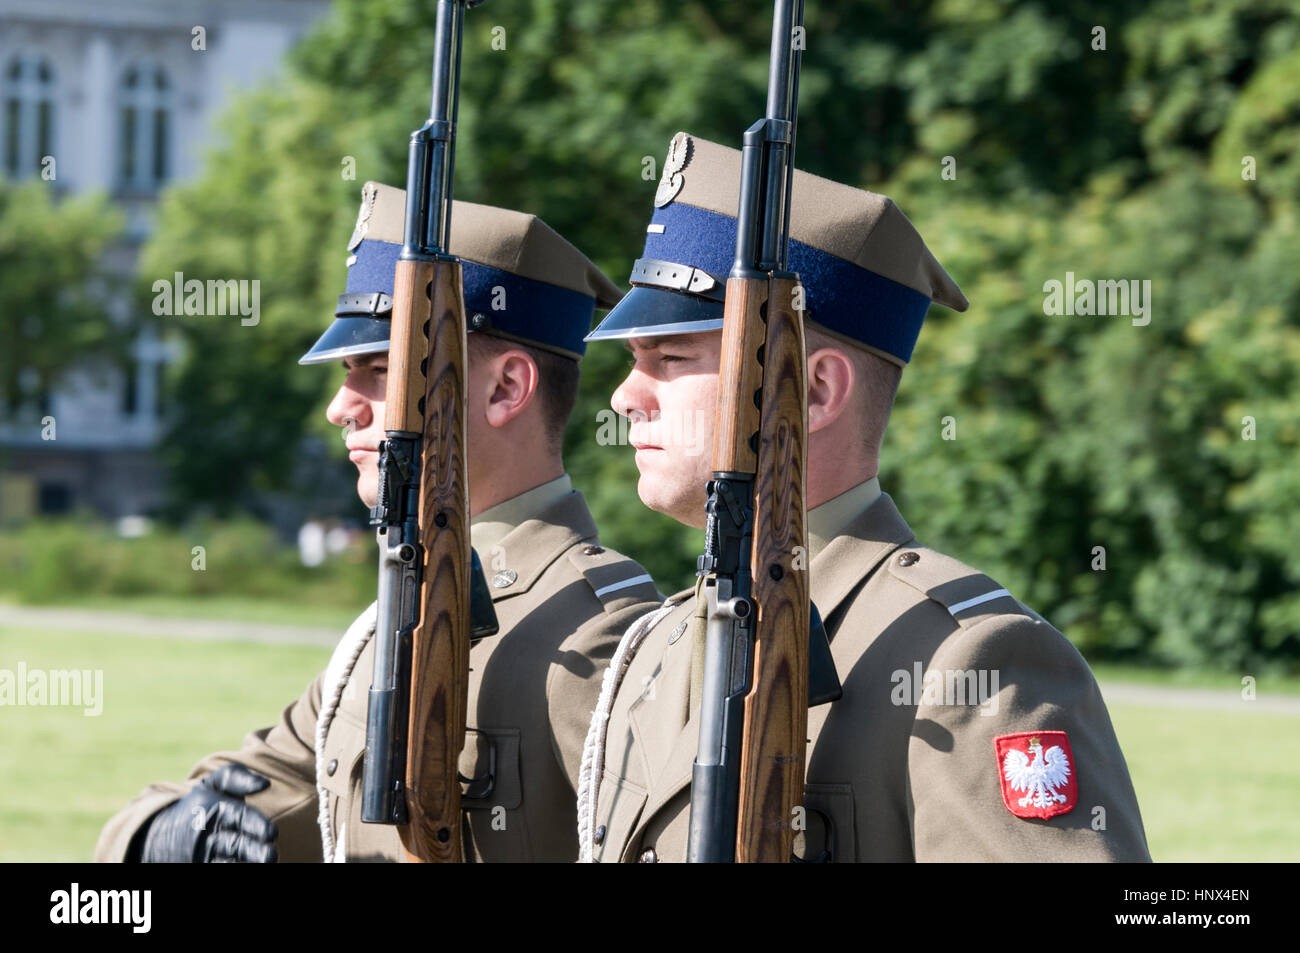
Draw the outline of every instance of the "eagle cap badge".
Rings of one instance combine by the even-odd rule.
[[[1075,807],[1078,797],[1077,772],[1067,735],[1064,731],[1036,731],[997,736],[994,740],[998,771],[1004,804],[1013,815],[1023,818],[1048,818],[1067,813]]]
[[[363,187],[362,200],[354,230],[347,246],[349,251],[354,251],[362,241],[367,233],[369,221],[374,209],[379,191],[374,183],[368,182]]]
[[[672,202],[684,185],[684,177],[681,173],[689,161],[693,150],[691,137],[683,132],[678,132],[670,142],[661,178],[656,192],[654,204],[656,208],[661,208]]]

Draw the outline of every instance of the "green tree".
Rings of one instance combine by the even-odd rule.
[[[159,208],[158,226],[142,254],[138,274],[142,295],[179,272],[188,279],[258,281],[260,308],[258,315],[175,315],[165,319],[185,343],[185,356],[171,368],[167,386],[171,414],[162,452],[169,469],[176,512],[187,512],[197,504],[218,513],[255,508],[264,494],[282,490],[312,500],[321,474],[304,473],[300,458],[304,435],[326,433],[322,399],[340,380],[326,368],[298,366],[297,361],[327,324],[346,273],[344,246],[353,221],[358,184],[342,178],[344,156],[360,157],[350,149],[348,124],[336,117],[329,91],[294,82],[242,98],[222,127],[226,141],[208,156],[203,176],[196,182],[169,190]]]
[[[961,316],[934,309],[906,375],[886,444],[882,479],[922,538],[980,566],[1067,630],[1092,655],[1248,666],[1300,660],[1297,449],[1296,202],[1300,179],[1300,22],[1293,3],[1279,0],[1165,0],[1092,4],[959,0],[901,6],[877,0],[808,5],[798,150],[801,168],[895,197],[973,302]],[[328,319],[360,181],[404,182],[407,135],[426,115],[433,7],[417,0],[338,0],[331,16],[296,52],[289,81],[242,104],[228,119],[229,146],[213,158],[203,178],[168,202],[148,257],[148,273],[264,277],[267,304],[261,326],[201,323],[173,393],[181,410],[173,456],[189,500],[247,501],[254,491],[289,488],[301,435],[320,431],[325,379],[292,363]],[[763,109],[769,11],[737,0],[640,0],[616,4],[499,0],[467,14],[456,192],[458,197],[537,212],[620,280],[639,251],[658,172],[642,177],[678,128],[731,144]],[[625,369],[620,347],[593,345],[566,445],[570,470],[590,498],[609,542],[641,558],[667,591],[689,583],[700,535],[647,512],[631,495],[636,473],[627,449],[597,445],[598,415]],[[1082,278],[1151,281],[1151,321],[1045,314],[1044,284],[1070,271]],[[338,175],[344,156],[356,157],[356,182]],[[958,440],[942,440],[942,417],[956,418]],[[1094,547],[1106,547],[1106,570],[1094,570]]]
[[[974,306],[964,315],[934,312],[904,382],[887,445],[884,481],[902,498],[906,512],[923,514],[922,535],[989,571],[1050,616],[1093,655],[1246,667],[1300,660],[1300,624],[1295,593],[1300,577],[1292,545],[1300,492],[1296,389],[1300,382],[1300,279],[1284,259],[1295,249],[1297,173],[1294,149],[1300,98],[1294,82],[1297,21],[1278,6],[1231,4],[1189,18],[1184,5],[1159,5],[1109,36],[1112,49],[1122,52],[1124,95],[1114,121],[1135,131],[1124,153],[1098,163],[1080,185],[1055,194],[1032,188],[989,196],[979,176],[941,183],[922,159],[904,165],[890,188],[919,222],[940,222],[939,256],[962,281]],[[1139,327],[1124,318],[1045,315],[1044,283],[1077,277],[1149,280],[1151,323]],[[939,420],[949,413],[958,419],[958,440],[943,441]],[[1106,570],[1095,569],[1097,546],[1105,548]]]
[[[61,375],[93,354],[122,358],[131,336],[126,324],[111,320],[105,305],[115,283],[105,264],[104,254],[120,236],[124,217],[100,195],[56,201],[47,183],[14,184],[0,181],[0,332],[0,397],[12,410],[55,388]]]

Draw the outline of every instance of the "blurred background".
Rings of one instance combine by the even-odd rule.
[[[905,376],[884,446],[881,479],[922,541],[981,568],[1063,629],[1098,672],[1135,781],[1156,860],[1300,860],[1300,123],[1300,4],[1265,0],[1064,3],[963,0],[909,3],[809,2],[797,151],[800,168],[893,197],[972,301],[964,315],[933,308]],[[428,116],[433,0],[58,0],[0,0],[0,669],[103,671],[103,712],[0,705],[0,859],[86,859],[104,820],[150,780],[182,777],[197,759],[272,721],[322,667],[341,631],[374,597],[374,549],[339,432],[323,416],[344,371],[295,363],[331,319],[364,180],[404,185],[407,136]],[[622,282],[638,254],[668,139],[679,129],[731,145],[763,110],[771,5],[757,2],[495,0],[467,14],[456,197],[535,212]],[[602,409],[627,366],[621,347],[593,345],[583,364],[582,394],[565,442],[568,470],[591,503],[606,542],[642,560],[667,594],[689,583],[701,538],[639,505],[631,448],[598,444]],[[154,281],[188,278],[260,282],[259,319],[155,314]],[[1045,282],[1075,279],[1149,281],[1149,324],[1122,317],[1046,314]]]

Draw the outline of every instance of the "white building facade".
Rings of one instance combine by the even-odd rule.
[[[133,270],[139,246],[148,235],[159,194],[167,185],[194,177],[216,138],[212,123],[238,91],[274,78],[291,46],[328,12],[329,0],[0,0],[0,179],[10,183],[37,177],[61,194],[104,192],[128,214],[127,239],[109,253],[111,269],[122,275]],[[85,507],[115,518],[151,512],[162,501],[162,477],[153,453],[161,436],[159,392],[162,365],[174,355],[169,343],[145,336],[134,343],[132,364],[125,369],[92,362],[67,375],[53,391],[34,395],[28,404],[0,415],[0,521]],[[55,421],[55,440],[43,421]]]

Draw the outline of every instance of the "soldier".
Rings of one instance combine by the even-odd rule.
[[[472,544],[484,561],[500,630],[471,647],[467,738],[458,769],[464,779],[465,853],[470,860],[569,861],[576,859],[575,789],[582,744],[607,660],[628,624],[660,600],[650,576],[635,562],[601,546],[583,495],[572,488],[561,459],[562,436],[577,395],[579,364],[595,305],[608,308],[619,299],[618,289],[580,252],[533,215],[456,201],[450,248],[463,259],[469,347],[467,431]],[[95,852],[98,860],[388,860],[405,857],[395,827],[361,823],[361,778],[376,609],[373,604],[351,625],[326,668],[272,727],[250,733],[238,751],[209,755],[193,769],[186,783],[153,784],[107,823]],[[348,375],[326,412],[331,423],[341,426],[359,474],[358,493],[367,506],[377,502],[378,443],[384,438],[385,377],[395,264],[402,245],[405,191],[371,182],[364,186],[361,213],[349,246],[347,292],[340,296],[335,321],[299,363],[342,361]]]
[[[962,311],[968,303],[900,210],[888,198],[800,172],[794,178],[789,265],[805,286],[809,437],[807,486],[811,598],[824,618],[844,696],[809,712],[805,812],[794,818],[798,856],[843,861],[1011,860],[1150,860],[1133,786],[1096,682],[1082,657],[1062,634],[987,576],[920,543],[876,478],[879,450],[897,386],[931,301]],[[675,443],[673,422],[702,412],[712,420],[718,380],[724,285],[734,256],[741,153],[679,132],[671,145],[642,259],[633,267],[632,290],[587,339],[626,339],[634,364],[610,404],[629,419],[643,503],[702,529],[711,458]],[[611,664],[587,742],[579,788],[580,848],[586,861],[681,861],[686,858],[691,772],[698,741],[699,676],[705,620],[692,590],[685,590],[629,629]]]

